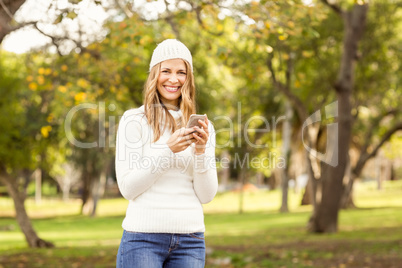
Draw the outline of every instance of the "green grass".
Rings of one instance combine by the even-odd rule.
[[[385,182],[383,190],[377,190],[375,183],[361,183],[356,185],[355,198],[358,209],[341,211],[339,218],[339,232],[335,234],[311,234],[306,232],[306,225],[311,213],[311,206],[299,207],[301,193],[290,192],[289,201],[290,213],[279,213],[280,201],[280,191],[257,191],[244,194],[244,206],[242,215],[238,213],[239,205],[238,193],[227,193],[218,195],[210,204],[205,205],[206,241],[208,249],[207,267],[382,267],[398,267],[402,261],[402,181]],[[75,200],[65,203],[56,199],[44,199],[39,205],[29,198],[26,204],[34,226],[41,238],[55,242],[56,249],[28,249],[13,215],[12,200],[0,197],[0,268],[5,267],[114,267],[115,257],[122,233],[121,224],[127,204],[127,200],[121,199],[101,200],[98,209],[98,217],[92,218],[77,215],[81,204]]]

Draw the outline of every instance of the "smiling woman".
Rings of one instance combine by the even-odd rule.
[[[174,39],[168,39],[159,44],[153,53],[150,65],[150,72],[144,88],[144,105],[139,108],[126,111],[119,124],[116,146],[116,176],[121,194],[130,202],[122,225],[124,230],[117,257],[117,267],[190,267],[199,268],[205,265],[204,218],[202,204],[210,202],[217,192],[217,175],[215,163],[215,139],[213,129],[207,118],[198,121],[201,127],[197,126],[184,128],[191,114],[195,114],[195,88],[191,53],[183,43]]]

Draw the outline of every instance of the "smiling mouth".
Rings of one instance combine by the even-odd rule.
[[[163,87],[167,90],[166,91],[173,93],[178,91],[180,88],[180,86],[168,86],[164,85]]]

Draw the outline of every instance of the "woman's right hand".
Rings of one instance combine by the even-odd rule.
[[[191,144],[197,141],[191,134],[191,133],[195,131],[195,127],[191,128],[181,128],[175,131],[169,139],[168,138],[167,144],[173,153],[177,153],[183,151],[188,148]]]

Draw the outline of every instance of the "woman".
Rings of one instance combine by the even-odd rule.
[[[198,120],[201,127],[184,128],[190,116],[195,113],[195,88],[191,53],[183,43],[174,39],[167,39],[158,45],[153,53],[150,65],[150,72],[144,88],[144,105],[139,108],[126,111],[120,121],[117,135],[116,158],[116,172],[118,185],[121,193],[129,202],[122,226],[124,230],[117,257],[117,267],[129,267],[152,268],[170,267],[179,268],[204,267],[205,261],[204,221],[202,204],[210,202],[214,197],[218,187],[215,163],[214,133],[212,125],[207,121]]]

